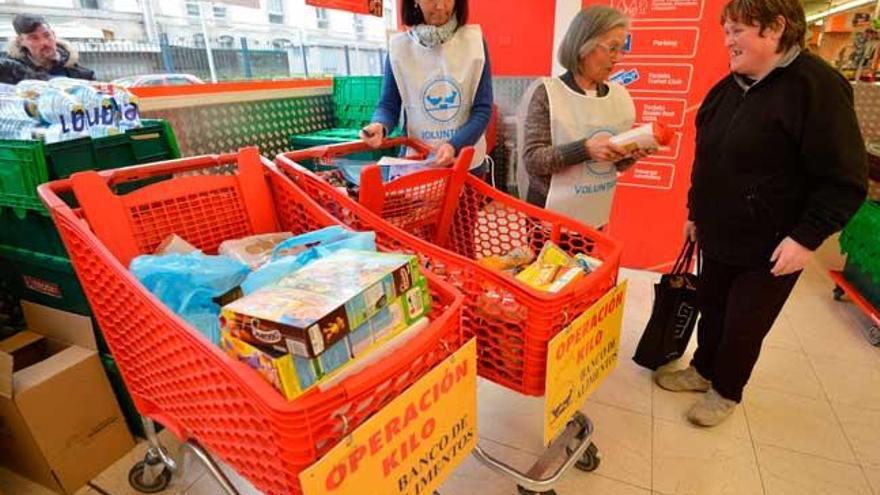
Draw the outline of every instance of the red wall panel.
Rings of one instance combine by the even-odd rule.
[[[488,46],[493,75],[502,76],[545,76],[550,74],[552,65],[554,19],[555,19],[555,0],[507,0],[501,1],[473,0],[469,2],[470,14],[469,23],[481,24]]]

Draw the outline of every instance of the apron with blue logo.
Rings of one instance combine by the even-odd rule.
[[[433,146],[449,141],[469,117],[485,63],[485,57],[481,29],[475,25],[467,25],[459,28],[453,37],[443,44],[433,48],[423,46],[404,33],[392,37],[389,47],[389,56],[392,69],[406,115],[407,135],[425,142]],[[479,166],[485,158],[486,146],[485,135],[474,146],[476,152],[470,168]]]
[[[549,99],[552,141],[555,146],[603,135],[612,136],[628,130],[632,127],[635,119],[635,109],[633,101],[624,87],[616,83],[609,83],[609,93],[602,97],[580,94],[574,91],[558,78],[547,78],[545,84]],[[547,199],[546,208],[567,216],[594,227],[604,226],[609,221],[614,193],[617,182],[617,171],[613,163],[590,161],[571,166],[553,175]]]

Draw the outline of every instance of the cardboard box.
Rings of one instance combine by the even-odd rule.
[[[60,493],[73,493],[135,447],[96,351],[90,318],[33,304],[22,303],[29,329],[0,342],[0,463],[15,472]]]
[[[341,250],[331,255],[313,262],[273,285],[257,291],[224,307],[220,324],[234,336],[258,346],[270,346],[280,351],[287,350],[294,355],[313,358],[319,356],[386,307],[399,296],[409,293],[417,287],[424,288],[426,283],[415,256],[361,251]],[[421,298],[430,302],[429,295]]]
[[[311,361],[306,358],[300,358],[303,362],[295,363],[293,357],[289,353],[275,350],[271,348],[260,348],[234,337],[224,329],[221,333],[221,346],[228,355],[246,364],[257,372],[285,396],[288,400],[292,400],[317,381],[318,376]]]

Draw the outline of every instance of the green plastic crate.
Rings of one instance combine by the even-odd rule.
[[[380,96],[383,82],[383,76],[340,76],[334,77],[333,84],[333,94],[335,103],[344,105],[351,104],[356,104],[373,103],[377,102]]]
[[[290,147],[294,150],[302,150],[322,146],[345,143],[360,140],[359,133],[361,129],[345,129],[335,128],[316,132],[310,134],[296,135],[290,136]],[[350,154],[344,157],[355,160],[377,161],[384,156],[397,156],[400,151],[396,148],[379,149]],[[310,162],[305,162],[304,166],[314,171],[326,170],[329,167],[322,167],[314,165]],[[393,137],[397,133],[392,133]]]
[[[159,120],[144,120],[141,128],[130,130],[122,134],[95,139],[83,138],[45,145],[42,141],[22,141],[0,140],[0,205],[13,207],[38,209],[43,208],[36,194],[36,187],[47,181],[67,177],[76,172],[93,169],[104,170],[180,157],[180,150],[171,127],[167,122]]]
[[[861,207],[845,227],[840,237],[840,244],[842,252],[846,253],[848,261],[855,264],[863,272],[872,277],[876,284],[880,284],[880,243],[878,239],[880,235],[880,203],[868,199]]]
[[[45,208],[39,208],[0,206],[0,245],[3,245],[54,256],[67,257],[68,255],[51,217]]]
[[[334,77],[334,114],[337,128],[360,128],[371,122],[374,110],[380,98],[383,80],[383,76],[346,76],[342,77]]]
[[[848,258],[845,264],[843,272],[844,278],[854,286],[858,290],[860,295],[866,299],[876,308],[880,309],[880,280],[874,277]]]
[[[14,295],[22,299],[58,309],[88,316],[92,314],[91,309],[69,259],[63,257],[47,255],[13,247],[0,245],[0,276],[7,279],[10,291]]]

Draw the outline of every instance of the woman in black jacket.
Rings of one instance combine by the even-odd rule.
[[[742,398],[742,393],[760,353],[761,345],[812,253],[829,236],[842,228],[866,197],[866,154],[853,106],[853,93],[850,84],[824,61],[803,51],[806,26],[804,11],[798,0],[731,0],[722,12],[726,46],[729,52],[731,73],[710,91],[697,114],[697,146],[688,201],[689,213],[685,234],[699,242],[705,260],[698,287],[698,305],[702,316],[698,328],[698,348],[688,369],[674,371],[662,370],[654,377],[659,386],[669,390],[708,392],[690,410],[687,417],[696,424],[713,427],[729,416]]]

